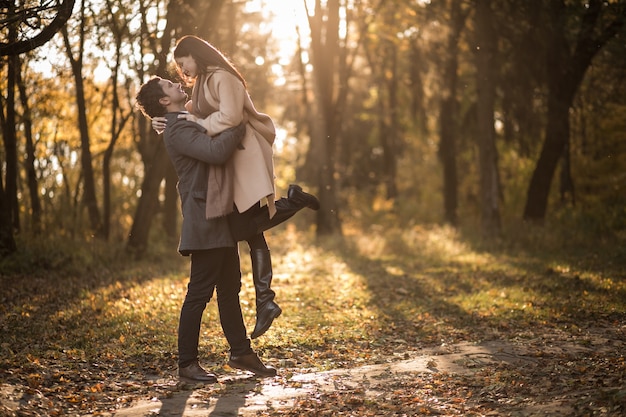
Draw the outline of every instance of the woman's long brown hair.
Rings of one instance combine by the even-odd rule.
[[[187,35],[178,40],[173,53],[175,58],[191,56],[197,64],[199,73],[207,73],[208,67],[217,66],[233,74],[243,83],[244,87],[247,87],[245,80],[238,70],[234,66],[220,51],[208,42],[198,37],[191,35]],[[182,79],[185,79],[180,68],[177,65],[177,70]]]

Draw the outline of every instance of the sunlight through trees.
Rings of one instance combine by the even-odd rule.
[[[50,3],[60,12],[72,2],[73,13],[46,42],[36,41],[30,49],[5,49],[40,30],[31,18],[17,21],[18,9],[2,8],[0,43],[2,50],[2,186],[0,196],[2,246],[11,253],[13,236],[41,233],[124,242],[139,254],[149,246],[151,233],[176,240],[178,215],[173,177],[159,137],[134,107],[134,95],[139,85],[155,74],[175,78],[170,52],[176,39],[189,33],[206,38],[231,57],[248,82],[258,109],[271,115],[282,134],[275,161],[280,195],[292,181],[304,182],[320,196],[323,208],[312,221],[318,235],[342,234],[346,222],[369,221],[384,214],[394,215],[399,224],[442,222],[459,227],[477,224],[488,237],[506,233],[505,223],[579,217],[598,232],[624,228],[622,171],[626,161],[622,135],[625,106],[625,5],[623,1],[545,2],[533,7],[520,0],[467,2],[455,1],[256,1],[79,0]],[[41,25],[54,23],[54,15],[33,9],[28,16],[41,15]]]

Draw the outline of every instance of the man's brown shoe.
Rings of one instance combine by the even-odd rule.
[[[209,383],[213,383],[217,382],[217,377],[213,374],[208,372],[201,367],[197,361],[185,367],[179,369],[179,377],[182,378],[197,381],[205,382]]]
[[[228,365],[233,368],[244,370],[252,372],[256,375],[262,377],[272,377],[277,375],[277,370],[272,367],[268,367],[263,364],[255,352],[250,354],[239,356],[231,356]]]

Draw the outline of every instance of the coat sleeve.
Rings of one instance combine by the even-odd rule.
[[[207,131],[208,135],[214,135],[232,127],[236,126],[244,121],[244,104],[248,94],[245,88],[239,79],[226,71],[218,70],[207,82],[202,88],[205,88],[205,94],[209,97],[212,91],[217,94],[218,110],[210,114],[207,118],[198,121]]]
[[[227,162],[245,135],[245,124],[240,124],[212,137],[206,134],[204,129],[198,124],[184,120],[180,120],[165,131],[166,139],[173,148],[181,155],[202,161],[209,164],[221,165]]]

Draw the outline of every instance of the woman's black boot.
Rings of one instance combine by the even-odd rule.
[[[269,249],[254,249],[250,251],[251,256],[253,280],[256,294],[256,307],[257,311],[256,318],[256,325],[251,335],[251,339],[257,338],[266,332],[270,327],[274,319],[280,316],[282,312],[281,308],[274,302],[275,292],[270,288],[273,274]]]
[[[290,184],[288,191],[288,199],[303,208],[306,207],[311,209],[315,211],[319,210],[320,206],[320,202],[314,195],[304,192],[300,186],[296,184]]]

